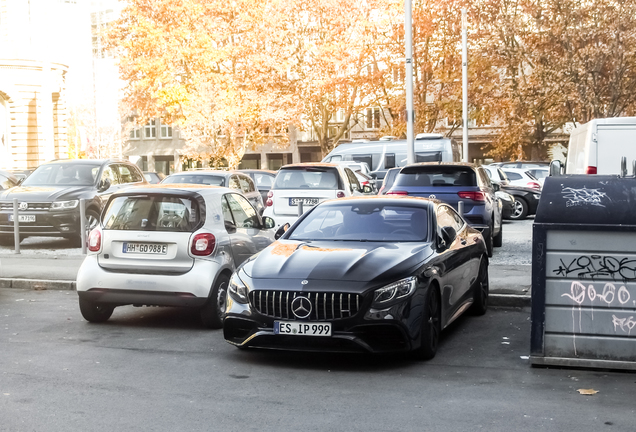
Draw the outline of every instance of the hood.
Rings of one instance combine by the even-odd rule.
[[[319,241],[305,242],[286,240],[279,240],[271,245],[246,264],[243,268],[247,275],[255,279],[292,279],[366,282],[404,277],[408,276],[413,267],[422,262],[433,253],[430,243],[411,242],[395,243],[334,241]]]
[[[68,200],[77,199],[84,196],[82,194],[94,188],[91,186],[63,186],[59,187],[53,186],[18,186],[5,191],[0,192],[0,200],[11,200],[16,198],[20,201],[35,202],[47,202],[61,200]]]

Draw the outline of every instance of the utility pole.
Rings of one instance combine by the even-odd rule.
[[[468,60],[467,45],[467,12],[466,8],[462,8],[462,100],[462,115],[463,137],[462,142],[463,156],[462,158],[464,162],[469,162],[468,133],[468,87],[467,64]]]
[[[413,75],[412,42],[412,0],[404,0],[405,16],[405,57],[405,63],[406,69],[405,73],[406,85],[406,104],[407,126],[406,139],[407,137],[407,163],[411,164],[415,162],[414,140],[414,119],[413,96]]]

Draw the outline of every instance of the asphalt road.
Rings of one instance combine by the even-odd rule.
[[[636,374],[597,371],[531,368],[526,358],[529,347],[529,310],[502,309],[489,311],[484,317],[462,317],[444,333],[438,356],[430,362],[416,362],[402,356],[325,355],[239,350],[225,343],[220,331],[202,330],[191,313],[173,308],[118,308],[106,324],[89,324],[81,319],[75,292],[0,290],[0,431],[368,431],[591,431],[634,431],[636,427]],[[600,392],[592,396],[581,396],[576,389],[594,389]]]

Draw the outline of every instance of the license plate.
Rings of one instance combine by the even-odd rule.
[[[296,206],[301,202],[302,202],[304,206],[313,206],[318,204],[319,200],[318,198],[289,198],[289,205],[292,206]]]
[[[313,322],[315,323],[301,322],[274,321],[274,333],[284,335],[311,336],[331,336],[331,323],[325,322]]]
[[[167,245],[163,244],[143,243],[137,243],[123,242],[122,252],[125,253],[150,254],[163,255],[167,254]]]
[[[22,222],[29,223],[36,222],[36,216],[34,215],[20,215],[18,216],[18,220],[21,224]],[[9,222],[13,222],[14,218],[12,214],[9,214]]]

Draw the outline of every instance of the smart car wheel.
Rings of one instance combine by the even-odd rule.
[[[211,292],[207,302],[201,310],[200,315],[202,323],[205,327],[212,329],[219,329],[223,327],[223,320],[225,312],[227,297],[227,289],[229,281],[229,277],[223,274],[219,276]]]
[[[421,341],[420,347],[413,351],[413,355],[416,359],[423,360],[427,360],[431,359],[435,356],[438,346],[439,339],[441,331],[441,309],[438,288],[433,285],[429,288],[422,318]]]
[[[487,234],[485,231],[484,234],[484,239],[486,243],[487,252],[489,257],[492,257],[493,253],[493,246],[494,242],[493,233],[494,228],[493,225],[490,225],[487,230]]]
[[[104,322],[108,320],[111,316],[114,310],[114,306],[109,306],[97,303],[79,298],[79,305],[80,311],[83,317],[88,321],[94,323]]]
[[[528,214],[528,205],[526,201],[522,198],[516,197],[513,211],[510,218],[514,220],[522,220],[526,218]]]
[[[483,315],[486,313],[488,305],[489,290],[489,286],[488,265],[487,260],[484,256],[481,261],[478,277],[473,287],[473,296],[474,302],[470,309],[470,312],[475,315]]]
[[[496,247],[502,247],[503,241],[503,223],[501,223],[499,232],[493,239],[493,246]]]

